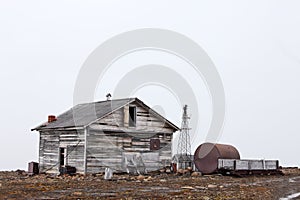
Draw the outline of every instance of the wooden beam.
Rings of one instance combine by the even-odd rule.
[[[84,174],[88,173],[87,172],[87,137],[88,131],[88,127],[89,126],[85,127],[84,132]]]

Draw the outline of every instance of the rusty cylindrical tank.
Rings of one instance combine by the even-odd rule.
[[[202,143],[196,150],[194,154],[194,162],[197,169],[204,174],[210,174],[216,172],[218,167],[218,159],[240,159],[240,155],[237,149],[234,147],[230,145],[220,144],[206,143]]]

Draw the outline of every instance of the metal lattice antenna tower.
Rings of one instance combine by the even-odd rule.
[[[190,128],[189,127],[189,121],[190,117],[187,114],[187,105],[184,105],[183,110],[182,120],[181,129],[179,137],[177,152],[177,154],[186,155],[191,155],[191,146],[189,132]]]

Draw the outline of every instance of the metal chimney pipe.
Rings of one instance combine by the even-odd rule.
[[[107,101],[110,100],[111,100],[112,95],[109,93],[106,95]]]

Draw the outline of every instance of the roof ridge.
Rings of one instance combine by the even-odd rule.
[[[108,101],[115,101],[128,100],[137,99],[137,97],[133,97],[132,98],[128,98],[114,99],[108,100],[98,101],[93,102],[95,103],[100,103]]]
[[[115,101],[128,100],[126,99],[130,100],[135,99],[139,99],[136,97],[131,97],[129,98],[125,98],[115,99],[107,100],[95,101],[83,103],[80,103],[73,106],[74,107],[79,105],[83,105],[95,103],[100,103],[112,101]]]

